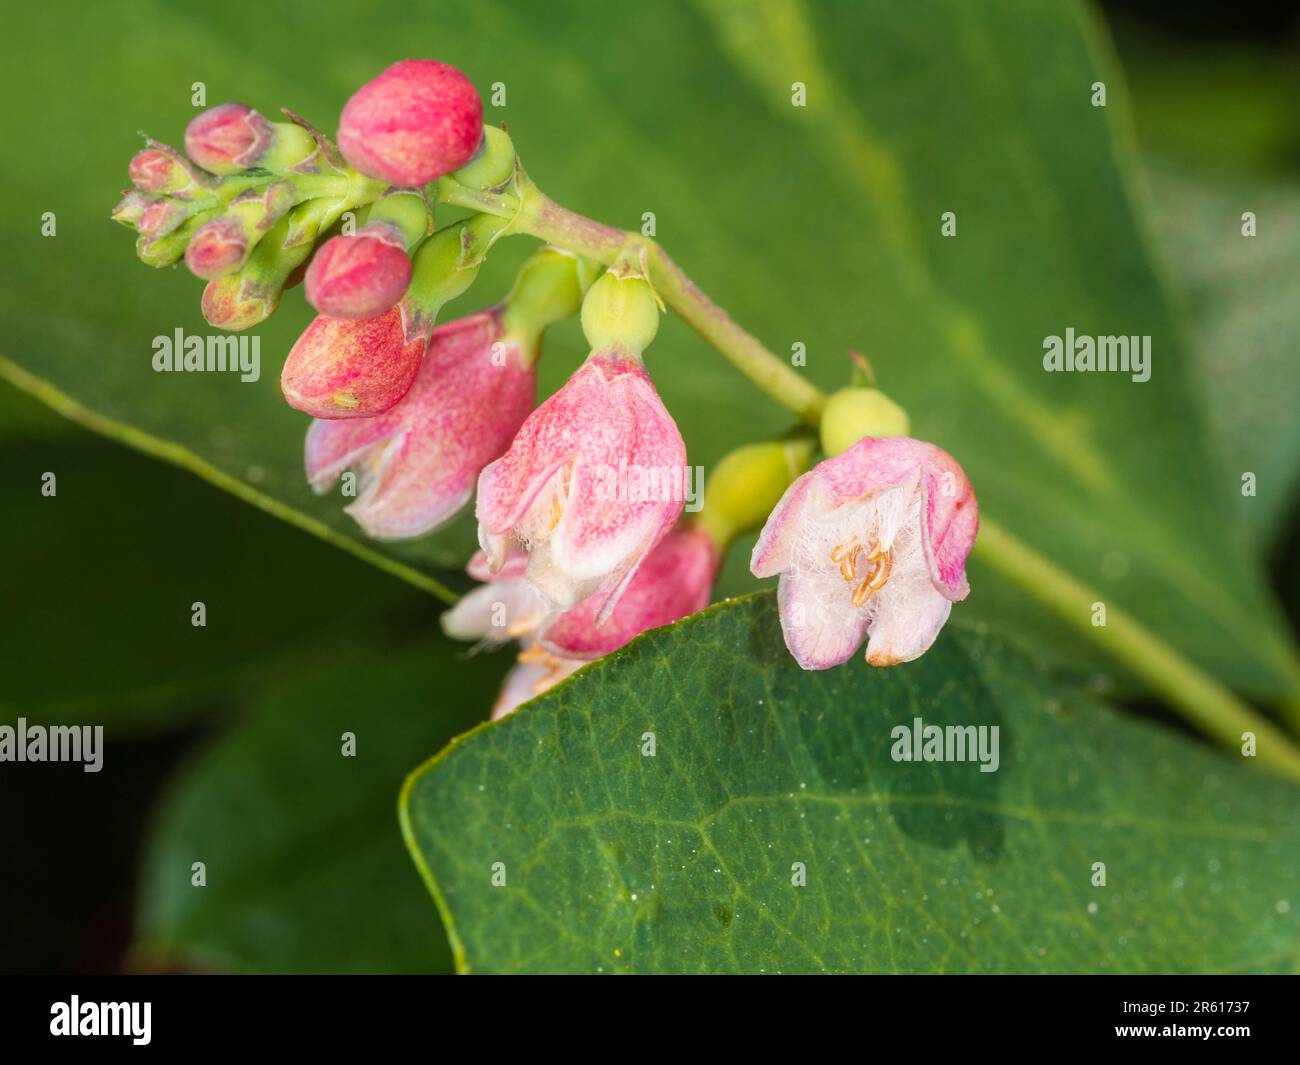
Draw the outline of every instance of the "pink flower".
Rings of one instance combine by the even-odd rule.
[[[304,276],[307,301],[322,314],[337,318],[362,319],[374,317],[394,306],[403,296],[411,280],[412,268],[401,231],[393,223],[377,222],[365,226],[353,236],[342,235],[334,236],[317,250]]]
[[[352,94],[340,117],[338,145],[346,160],[360,172],[402,188],[422,186],[465,165],[473,156],[483,137],[482,104],[471,81],[455,67],[430,60],[411,59],[397,62]]]
[[[528,552],[527,577],[556,609],[565,610],[598,593],[597,620],[604,621],[639,565],[682,512],[686,453],[681,436],[639,359],[629,354],[595,351],[564,386],[528,417],[507,452],[481,472],[478,485],[479,540],[493,569],[499,568],[515,544]]]
[[[481,469],[503,452],[533,406],[535,391],[534,351],[526,351],[503,334],[501,308],[494,308],[435,328],[418,373],[401,401],[377,417],[314,421],[307,434],[305,463],[308,480],[322,494],[347,467],[356,467],[361,473],[360,493],[346,509],[370,536],[387,540],[419,536],[445,523],[468,502]],[[400,312],[393,310],[395,332],[401,336]],[[339,320],[344,326],[366,324]]]
[[[282,391],[289,405],[319,418],[369,418],[386,412],[401,400],[412,386],[425,351],[424,341],[406,342],[400,311],[395,307],[378,317],[358,320],[317,316],[289,352],[281,376]]]
[[[838,456],[825,460],[790,486],[768,519],[752,554],[751,571],[760,578],[781,573],[778,596],[783,633],[790,652],[804,669],[824,669],[844,663],[869,636],[866,661],[882,667],[916,659],[931,646],[955,602],[969,594],[964,567],[978,530],[978,506],[965,474],[953,458],[937,446],[906,437],[864,438]]]
[[[712,539],[702,530],[690,525],[680,525],[665,536],[638,567],[604,624],[597,624],[597,598],[589,598],[545,624],[538,634],[539,645],[558,656],[590,661],[617,650],[648,629],[666,625],[706,608],[721,559]]]
[[[511,555],[497,572],[489,570],[485,553],[476,553],[467,570],[471,576],[486,583],[466,594],[442,619],[444,631],[456,638],[500,644],[516,638],[526,646],[511,671],[491,716],[498,718],[562,680],[584,664],[621,648],[646,630],[669,624],[707,607],[721,557],[710,536],[695,526],[681,525],[668,533],[637,570],[603,625],[597,625],[597,599],[591,598],[562,613],[548,613],[546,601],[524,577],[528,557],[520,552]]]
[[[482,583],[462,596],[456,604],[441,616],[443,630],[453,638],[499,645],[514,639],[529,643],[550,615],[546,603],[524,576],[528,557],[521,552],[513,553],[495,573],[489,568],[485,553],[478,551],[467,566],[468,575]]]

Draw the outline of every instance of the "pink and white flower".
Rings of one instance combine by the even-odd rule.
[[[577,660],[593,660],[617,650],[648,629],[666,625],[707,607],[720,562],[719,552],[706,532],[692,525],[680,525],[665,536],[636,570],[615,606],[601,625],[598,621],[598,601],[594,596],[548,621],[538,633],[538,645],[554,654]]]
[[[409,390],[391,409],[372,418],[316,419],[307,433],[305,463],[308,481],[321,494],[350,466],[360,471],[360,492],[346,510],[371,537],[398,540],[424,534],[447,522],[468,503],[481,469],[502,454],[532,408],[535,396],[535,351],[527,351],[503,332],[501,308],[495,308],[439,326],[431,335],[424,358]]]
[[[504,684],[492,715],[495,720],[550,688],[588,662],[621,648],[641,633],[695,613],[707,606],[720,562],[720,553],[710,537],[697,526],[681,525],[668,533],[640,566],[607,619],[598,626],[596,599],[589,599],[562,613],[548,612],[546,602],[525,577],[527,555],[514,553],[497,572],[489,570],[485,553],[476,553],[468,568],[469,575],[486,582],[465,595],[458,604],[442,616],[444,631],[455,638],[500,644],[516,638],[525,646]]]
[[[499,645],[514,639],[529,643],[550,615],[547,604],[524,577],[528,557],[521,552],[513,553],[499,570],[491,571],[484,552],[478,551],[466,566],[468,575],[482,583],[462,596],[456,604],[441,616],[443,630],[453,638]]]
[[[638,566],[676,521],[683,508],[683,493],[670,489],[685,469],[686,452],[679,430],[663,404],[639,358],[623,351],[594,352],[567,383],[531,414],[504,455],[481,472],[478,487],[479,540],[492,570],[499,569],[514,546],[529,553],[526,576],[555,610],[566,610],[597,594],[597,623],[607,618]],[[628,470],[658,474],[639,478],[636,491],[625,491]]]
[[[751,571],[760,578],[780,574],[778,597],[783,631],[788,649],[804,669],[823,669],[842,664],[867,640],[866,662],[879,667],[915,660],[932,645],[955,603],[970,593],[964,567],[978,530],[978,509],[974,493],[960,465],[940,447],[907,437],[864,438],[837,456],[824,461],[792,483],[768,519],[752,554]]]

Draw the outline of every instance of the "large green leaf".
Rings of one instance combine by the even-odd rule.
[[[401,811],[409,844],[444,914],[460,968],[477,972],[844,972],[1114,972],[1291,971],[1300,961],[1300,792],[1292,785],[1046,683],[1037,672],[984,637],[950,628],[923,660],[873,671],[857,661],[824,673],[802,673],[784,650],[771,594],[724,603],[668,629],[655,630],[503,720],[458,741],[409,778]],[[997,726],[1000,767],[986,774],[974,763],[892,761],[892,730],[917,718],[938,726]],[[805,865],[806,886],[792,884],[794,862]],[[1098,862],[1105,864],[1105,886],[1093,886]],[[646,733],[654,734],[655,754],[643,754]]]
[[[1155,218],[1170,270],[1182,286],[1193,325],[1192,349],[1208,394],[1210,423],[1222,445],[1227,467],[1239,477],[1248,472],[1256,475],[1255,495],[1236,494],[1236,505],[1247,528],[1266,550],[1294,510],[1300,475],[1300,374],[1295,367],[1300,339],[1300,183],[1275,179],[1227,177],[1159,161],[1149,169],[1156,207]],[[1256,216],[1257,235],[1244,237],[1242,215],[1248,210]]]
[[[450,968],[446,940],[405,855],[395,826],[394,801],[403,776],[422,752],[435,749],[486,715],[502,663],[486,659],[471,662],[442,638],[432,648],[341,659],[333,667],[281,683],[250,706],[242,722],[203,752],[162,797],[154,837],[146,858],[136,955],[138,963],[261,972],[428,972]],[[193,887],[191,867],[196,860],[206,863],[206,887]],[[356,735],[355,757],[343,757],[343,732]]]
[[[6,493],[5,521],[0,526],[0,600],[6,607],[0,619],[0,718],[105,724],[116,737],[124,730],[162,727],[211,708],[224,694],[248,690],[284,670],[363,641],[380,642],[393,619],[433,615],[433,602],[407,586],[296,532],[179,471],[160,465],[80,430],[0,381],[0,406],[6,416],[0,443],[0,481]],[[205,625],[192,625],[194,602],[205,604]],[[42,492],[45,474],[54,474],[53,496]]]
[[[1126,184],[1131,162],[1114,141],[1126,107],[1116,70],[1094,48],[1092,27],[1072,4],[935,2],[923,13],[901,4],[707,2],[626,6],[484,2],[429,11],[402,4],[319,3],[269,19],[266,4],[234,2],[182,10],[140,1],[88,9],[47,3],[23,10],[22,47],[0,76],[10,98],[32,101],[14,112],[3,150],[13,201],[33,205],[0,218],[0,237],[22,270],[0,293],[8,355],[62,391],[139,431],[134,439],[341,543],[406,566],[457,563],[469,546],[468,528],[411,545],[362,546],[336,498],[313,499],[301,479],[303,417],[284,408],[275,388],[280,357],[309,316],[296,293],[260,334],[265,367],[257,385],[150,371],[151,337],[178,328],[199,332],[198,284],[178,270],[155,275],[132,261],[128,236],[104,220],[140,127],[174,141],[191,113],[190,84],[205,80],[211,102],[235,96],[268,110],[283,102],[327,127],[354,86],[405,51],[428,51],[465,68],[484,91],[503,82],[507,104],[487,109],[490,121],[507,121],[532,175],[557,199],[611,222],[637,227],[653,211],[658,236],[707,289],[779,353],[806,344],[809,376],[829,387],[845,379],[848,347],[867,352],[885,384],[913,413],[917,433],[947,446],[967,467],[985,510],[1230,683],[1268,695],[1299,687],[1293,649],[1243,543],[1230,502],[1237,481],[1207,444],[1180,340],[1152,271]],[[652,348],[652,371],[682,424],[693,461],[709,466],[727,447],[788,422],[675,321]],[[1113,376],[1042,373],[1042,339],[1072,326],[1079,334],[1152,335],[1154,374],[1146,385]],[[1042,617],[1002,578],[976,566],[970,616],[1001,619],[1073,663],[1082,660],[1078,638]],[[544,363],[544,386],[560,381],[582,352],[572,323],[559,331]],[[496,298],[523,249],[513,242],[494,255],[470,304]],[[41,238],[33,211],[57,211],[60,236]],[[1109,106],[1092,108],[1090,84],[1108,81]],[[940,237],[940,213],[957,212],[958,237]],[[806,107],[790,106],[793,82],[807,87]]]

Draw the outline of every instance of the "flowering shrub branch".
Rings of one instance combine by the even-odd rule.
[[[446,629],[460,637],[524,646],[496,710],[504,713],[589,660],[706,605],[721,561],[737,536],[762,527],[751,565],[756,576],[781,575],[779,597],[785,642],[801,667],[824,670],[848,660],[865,641],[870,665],[888,666],[924,655],[957,602],[969,593],[964,566],[971,549],[1122,660],[1208,733],[1235,744],[1244,730],[1257,733],[1260,759],[1300,779],[1300,754],[1277,729],[1128,616],[1093,628],[1086,606],[1096,595],[999,526],[980,524],[975,494],[957,461],[937,446],[910,438],[906,413],[878,390],[858,384],[827,396],[745,330],[701,290],[654,240],[595,221],[554,203],[527,175],[506,132],[483,124],[478,93],[459,70],[427,59],[398,62],[356,92],[342,111],[337,144],[296,116],[274,123],[246,106],[228,103],[201,113],[185,132],[186,155],[151,140],[129,165],[132,184],[112,217],[138,231],[138,257],[157,268],[180,262],[208,282],[201,305],[209,323],[226,330],[247,330],[273,313],[284,291],[301,280],[317,315],[288,355],[280,383],[289,404],[313,416],[306,443],[306,477],[318,492],[351,470],[362,484],[348,511],[373,538],[406,538],[435,530],[476,498],[481,550],[468,567],[481,586],[447,615]],[[664,307],[680,315],[750,381],[809,428],[734,451],[714,471],[703,511],[684,515],[686,454],[681,436],[643,361]],[[474,314],[441,324],[444,305],[469,290],[495,241],[516,234],[544,241],[504,299]],[[562,389],[534,409],[535,367],[546,328],[579,311],[590,352]],[[450,225],[437,223],[442,207],[470,212]],[[809,470],[818,442],[827,457]]]

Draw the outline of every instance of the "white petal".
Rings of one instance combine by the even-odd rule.
[[[882,598],[871,626],[866,659],[872,666],[886,666],[915,660],[931,647],[949,615],[953,604],[928,581],[909,596],[896,595]]]
[[[852,606],[852,588],[842,580],[838,569],[801,574],[783,573],[778,588],[778,601],[783,633],[788,649],[802,668],[820,670],[839,665],[853,656],[865,637],[868,624],[868,614]]]

